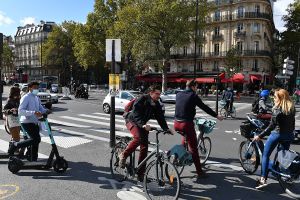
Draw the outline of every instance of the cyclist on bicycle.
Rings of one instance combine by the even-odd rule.
[[[137,147],[140,146],[140,151],[138,163],[142,162],[147,156],[148,148],[148,134],[151,128],[147,123],[151,118],[154,115],[157,121],[163,130],[167,130],[169,129],[163,114],[162,108],[159,102],[161,91],[160,87],[155,85],[149,87],[149,93],[141,96],[135,100],[133,104],[132,111],[127,115],[126,120],[126,126],[133,136],[133,140],[129,143],[125,150],[119,155],[119,167],[124,168],[126,164],[126,158],[133,152],[134,152]],[[146,166],[146,162],[140,169],[137,173],[138,175],[138,181],[143,181],[144,174]],[[174,132],[170,130],[171,134]]]
[[[227,111],[231,113],[232,111],[233,103],[234,99],[233,90],[232,91],[230,87],[228,87],[226,91],[225,91],[223,95],[222,100],[226,102],[225,108]]]
[[[187,144],[188,142],[189,149],[192,154],[193,161],[195,165],[197,173],[197,178],[206,178],[207,176],[203,171],[201,167],[199,155],[197,148],[197,138],[195,130],[193,121],[196,114],[196,106],[197,106],[212,116],[220,120],[224,119],[201,101],[200,97],[196,93],[198,83],[194,80],[190,80],[192,81],[187,81],[186,85],[187,89],[181,92],[177,93],[176,98],[175,113],[174,130],[182,132],[186,135]],[[184,144],[184,137],[182,140],[182,144]]]
[[[261,119],[270,120],[272,116],[273,115],[269,113],[272,112],[272,106],[269,101],[269,90],[262,90],[260,94],[259,107],[257,118]]]
[[[257,189],[267,186],[268,169],[269,163],[269,158],[272,152],[280,141],[284,150],[288,150],[291,142],[294,138],[293,132],[295,127],[295,109],[294,104],[289,95],[288,91],[282,89],[275,91],[274,98],[274,104],[275,104],[273,108],[271,121],[268,127],[257,136],[253,137],[253,141],[262,139],[263,137],[267,135],[271,132],[271,133],[266,142],[264,148],[262,159],[262,167],[261,178],[257,182]]]

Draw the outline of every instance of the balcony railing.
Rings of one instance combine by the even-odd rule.
[[[224,40],[224,38],[222,34],[215,35],[215,33],[212,37],[212,38],[213,41],[217,41]]]
[[[223,22],[235,20],[240,19],[255,19],[253,18],[262,19],[266,19],[272,21],[272,17],[271,14],[259,12],[245,12],[241,13],[235,13],[231,14],[223,15],[216,17],[211,17],[213,18],[208,17],[206,20],[206,23],[219,22]]]
[[[243,51],[239,51],[238,54],[240,56],[259,56],[272,57],[272,53],[270,51],[262,50],[241,50]],[[220,52],[208,52],[200,54],[197,55],[197,58],[212,58],[225,57],[227,53],[227,51],[222,51]],[[187,55],[181,54],[173,54],[171,55],[171,59],[189,59],[194,58],[194,54],[192,53],[190,54],[185,54]]]
[[[234,36],[238,38],[242,38],[246,37],[246,31],[241,31],[243,32],[236,32],[235,31]]]

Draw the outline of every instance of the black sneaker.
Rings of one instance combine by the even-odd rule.
[[[15,142],[10,142],[8,150],[8,154],[9,156],[13,156],[15,151],[17,148],[15,145]]]
[[[259,179],[258,181],[257,179],[257,184],[255,188],[258,189],[260,189],[266,187],[268,185],[266,180],[263,181]]]

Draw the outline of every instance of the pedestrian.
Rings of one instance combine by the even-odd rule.
[[[231,113],[232,112],[233,102],[234,101],[233,92],[229,86],[226,91],[223,94],[222,100],[225,102],[226,102],[225,107],[226,110]]]
[[[174,129],[177,131],[183,132],[186,135],[186,139],[189,147],[189,150],[192,154],[193,161],[196,168],[197,174],[197,180],[201,178],[207,177],[206,173],[202,170],[198,151],[197,146],[197,138],[194,125],[194,118],[196,114],[196,106],[197,106],[208,114],[220,120],[223,120],[223,117],[220,116],[210,108],[201,101],[200,97],[196,93],[197,86],[197,82],[195,80],[191,80],[186,82],[186,90],[185,90],[176,94],[175,114]],[[182,144],[184,144],[184,136],[182,139]]]
[[[258,135],[253,138],[253,141],[262,139],[266,136],[269,135],[269,136],[264,146],[263,154],[262,159],[261,176],[257,183],[256,189],[258,189],[267,186],[267,179],[269,171],[269,162],[270,156],[277,145],[280,141],[284,150],[288,150],[290,146],[291,142],[295,138],[293,133],[295,126],[295,109],[294,104],[289,95],[288,91],[283,89],[275,91],[274,98],[274,106],[272,112],[272,116],[271,121],[268,127]]]
[[[269,94],[270,94],[269,90],[262,90],[260,94],[259,104],[259,108],[257,118],[261,119],[270,120],[272,116],[272,106],[269,100]]]
[[[6,118],[6,124],[11,135],[11,141],[14,142],[19,142],[20,140],[20,126],[18,116],[18,109],[20,102],[20,88],[15,86],[14,86],[10,88],[10,91],[8,99],[5,105],[4,106],[3,113],[5,114]]]
[[[39,144],[41,139],[39,132],[39,123],[38,119],[42,117],[42,116],[49,111],[43,107],[39,98],[37,95],[39,86],[39,82],[32,82],[28,84],[29,92],[21,98],[18,113],[20,117],[20,121],[21,125],[26,132],[30,138],[20,142],[13,142],[8,151],[9,155],[13,155],[13,153],[16,149],[23,148],[31,146],[31,154],[30,161],[37,161],[38,155]]]
[[[141,96],[134,101],[133,105],[132,110],[127,116],[125,120],[127,128],[133,136],[133,140],[129,143],[125,150],[119,155],[119,165],[121,168],[125,168],[126,158],[133,152],[134,152],[137,147],[140,146],[140,152],[139,156],[138,163],[140,163],[147,157],[148,147],[148,135],[151,128],[148,122],[154,114],[157,121],[163,130],[167,130],[169,129],[163,114],[162,108],[158,101],[160,97],[161,91],[160,86],[154,85],[149,87],[149,93]],[[142,182],[145,173],[146,163],[139,169],[138,174],[137,180]],[[170,130],[171,133],[174,132]]]

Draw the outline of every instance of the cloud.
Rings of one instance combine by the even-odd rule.
[[[26,17],[20,20],[21,25],[25,26],[27,24],[36,24],[36,19],[33,17]]]
[[[0,26],[5,25],[9,25],[13,23],[15,22],[11,19],[12,18],[7,17],[5,13],[1,11],[0,12]]]
[[[286,8],[287,9],[289,4],[293,2],[293,0],[278,0],[278,1],[274,3],[274,11],[273,11],[275,27],[281,32],[287,29],[284,27],[284,23],[282,19],[282,18],[284,15],[288,15],[287,14]]]

